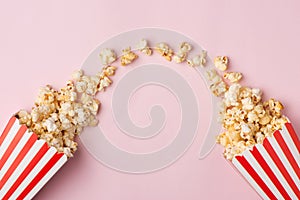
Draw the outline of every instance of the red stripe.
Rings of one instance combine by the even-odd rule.
[[[35,177],[30,183],[19,196],[17,199],[24,199],[27,195],[38,183],[48,172],[57,162],[64,154],[62,153],[55,153],[51,159],[48,162]]]
[[[287,181],[290,186],[296,195],[297,195],[298,199],[300,199],[300,192],[298,188],[294,182],[278,156],[268,140],[269,139],[265,139],[263,142],[263,145],[274,162],[284,177]]]
[[[284,188],[279,181],[276,176],[271,169],[263,157],[254,145],[253,150],[250,150],[251,153],[255,158],[260,165],[271,180],[278,190],[282,195],[284,198],[285,199],[291,199],[291,198],[285,190]]]
[[[15,123],[16,119],[15,117],[12,117],[9,121],[4,130],[1,136],[0,137],[0,146],[1,146],[8,133],[13,125]]]
[[[288,131],[289,132],[292,139],[298,150],[298,153],[300,153],[300,143],[297,135],[294,129],[295,128],[293,128],[291,123],[286,123],[285,125]]]
[[[23,181],[32,170],[35,166],[40,160],[47,151],[48,151],[49,147],[46,142],[44,144],[38,152],[33,158],[31,161],[24,170],[19,177],[12,186],[6,194],[3,199],[4,200],[9,199],[10,197],[16,190]]]
[[[285,155],[290,163],[292,167],[296,173],[299,179],[300,177],[300,170],[298,165],[290,150],[284,140],[280,132],[278,131],[277,130],[274,134],[274,136],[277,142],[283,151]]]
[[[18,131],[16,135],[12,141],[8,148],[4,154],[1,160],[0,161],[0,170],[1,170],[3,166],[15,148],[17,144],[18,144],[25,132],[26,132],[27,128],[25,125],[22,125]]]
[[[264,182],[252,167],[245,158],[244,156],[237,156],[235,157],[238,161],[244,168],[255,181],[259,186],[265,193],[269,198],[273,200],[278,199],[275,196]]]
[[[36,141],[37,139],[37,138],[36,134],[33,133],[27,142],[18,155],[8,170],[3,177],[0,183],[0,190],[1,190],[4,184],[5,184],[12,174],[16,169],[20,163],[24,158],[25,156]]]

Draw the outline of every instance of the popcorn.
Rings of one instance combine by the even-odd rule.
[[[238,72],[226,72],[223,77],[228,80],[232,83],[236,83],[237,82],[242,78],[242,74]]]
[[[162,42],[163,43],[159,43],[156,45],[156,49],[155,50],[162,56],[167,60],[170,61],[172,60],[173,52],[173,51],[167,44]]]
[[[106,76],[113,76],[114,75],[117,68],[113,66],[109,66],[105,68],[104,69],[103,71]]]
[[[228,57],[226,56],[217,56],[214,60],[214,64],[216,68],[222,71],[225,71],[227,69],[228,65]]]
[[[133,52],[132,52],[130,47],[127,48],[123,50],[122,49],[123,55],[121,57],[121,65],[124,66],[125,66],[131,63],[136,59],[138,58],[138,55]]]
[[[204,67],[206,63],[207,52],[204,50],[202,50],[201,55],[197,55],[192,58],[193,59],[188,59],[187,62],[189,66],[193,67],[197,66],[201,66]]]
[[[53,132],[57,130],[57,125],[56,127],[55,120],[54,119],[50,117],[51,118],[46,119],[44,123],[43,124],[47,129],[49,132]]]
[[[82,93],[86,91],[87,87],[87,83],[84,81],[78,81],[77,83],[76,81],[75,87],[77,91],[77,92]]]
[[[76,81],[79,80],[80,80],[80,79],[83,75],[83,71],[81,70],[77,70],[75,71],[74,71],[72,75],[72,79]]]
[[[188,53],[178,52],[173,56],[173,60],[177,63],[181,63],[186,60],[187,54]]]
[[[111,49],[106,48],[102,50],[99,55],[101,64],[106,65],[110,64],[116,60],[117,58],[117,54],[116,56],[115,52]]]
[[[175,54],[173,58],[176,63],[181,63],[186,60],[188,52],[191,51],[192,47],[189,43],[185,42],[184,42],[180,44],[179,51]]]
[[[255,138],[257,142],[257,143],[261,144],[263,141],[265,137],[265,135],[261,132],[260,131],[255,134]]]
[[[112,81],[106,76],[104,76],[100,81],[100,82],[99,86],[98,91],[102,91],[112,83]]]
[[[35,102],[35,104],[30,113],[24,110],[20,110],[16,115],[21,124],[25,124],[29,130],[37,134],[38,138],[43,139],[51,146],[55,147],[57,151],[65,153],[67,157],[72,157],[74,152],[77,150],[77,144],[74,140],[76,135],[80,134],[85,126],[96,126],[98,123],[96,116],[99,110],[100,105],[100,101],[94,98],[94,96],[100,87],[104,88],[110,85],[112,81],[106,76],[113,76],[117,67],[108,66],[102,69],[101,75],[91,76],[87,76],[83,74],[82,70],[75,71],[72,76],[74,81],[68,81],[65,87],[64,87],[59,90],[55,90],[48,85],[40,89],[39,93]]]
[[[237,83],[241,79],[242,75],[236,72],[228,72],[223,75],[224,78],[229,80],[230,86],[228,87],[222,79],[215,70],[208,70],[206,73],[208,80],[212,82],[211,86],[213,94],[221,96],[220,92],[224,93],[222,100],[222,105],[219,118],[225,131],[218,136],[216,142],[225,147],[224,154],[224,158],[231,160],[234,156],[243,152],[258,143],[262,143],[266,136],[267,137],[272,136],[274,131],[281,129],[284,124],[288,121],[286,117],[281,114],[284,107],[280,102],[272,98],[266,101],[262,102],[262,91],[257,88],[244,87]],[[219,56],[215,60],[216,67],[222,71],[227,69],[228,60],[227,57]],[[223,90],[216,89],[218,84],[222,83]],[[228,90],[225,89],[227,86]]]
[[[251,90],[252,94],[251,97],[253,102],[256,103],[260,102],[262,98],[262,91],[260,89],[256,88],[252,88],[252,92]]]
[[[230,139],[227,135],[226,133],[228,132],[225,132],[221,133],[221,134],[217,136],[217,142],[223,146],[225,147],[229,145],[231,143]]]
[[[215,96],[220,96],[224,94],[227,90],[228,88],[226,84],[222,79],[220,75],[216,72],[217,71],[213,69],[211,70],[206,71],[206,74],[205,74],[207,78],[211,83],[210,88],[212,92]]]
[[[210,85],[210,88],[212,92],[215,96],[220,96],[226,92],[227,90],[227,85],[222,81],[218,82],[217,82]]]
[[[30,126],[32,121],[31,122],[32,118],[31,116],[27,111],[23,110],[20,110],[19,113],[19,117],[20,123],[25,124],[27,125],[25,126]]]
[[[254,107],[254,105],[250,97],[246,97],[248,98],[241,99],[242,107],[243,110],[252,110]]]
[[[223,101],[224,101],[225,105],[230,106],[237,106],[241,103],[238,102],[238,97],[240,92],[241,86],[242,85],[236,84],[232,84],[229,88],[227,92],[225,93],[224,97],[225,97]]]
[[[148,45],[146,40],[144,39],[143,39],[139,41],[136,47],[136,49],[149,56],[152,54],[152,50],[151,49]]]
[[[261,118],[259,120],[259,124],[264,125],[268,124],[271,120],[270,116],[266,114],[267,115],[265,115]]]

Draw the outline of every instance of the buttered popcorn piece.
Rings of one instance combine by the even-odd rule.
[[[213,69],[211,70],[206,71],[206,78],[210,81],[211,85],[210,84],[210,89],[215,96],[220,96],[224,94],[228,89],[228,87],[224,81],[223,81],[222,77],[218,74],[216,70]]]
[[[117,59],[117,55],[116,54],[112,49],[106,48],[102,50],[101,51],[99,55],[101,64],[106,65],[108,65],[115,61]]]
[[[217,82],[210,85],[210,88],[212,92],[215,96],[220,96],[224,94],[227,90],[227,84],[226,86],[225,82],[221,81],[219,82]]]
[[[242,75],[242,74],[238,72],[227,72],[224,74],[224,78],[228,80],[232,83],[235,83],[239,81],[240,79],[241,81]]]
[[[81,70],[77,70],[72,73],[72,79],[76,81],[80,79],[83,75],[83,71],[80,69]]]
[[[152,55],[152,51],[150,47],[149,48],[148,43],[145,39],[141,39],[143,40],[140,40],[136,46],[136,49],[149,56]]]
[[[133,52],[129,46],[128,48],[127,48],[123,50],[122,49],[123,55],[121,57],[121,65],[124,66],[125,66],[131,63],[136,59],[138,58],[138,55]]]
[[[106,67],[103,71],[106,76],[113,76],[114,75],[117,68],[113,66],[110,66]]]
[[[185,42],[184,42],[182,43],[181,43],[179,47],[179,51],[175,53],[175,56],[174,54],[173,58],[176,63],[181,63],[185,61],[187,57],[189,51],[191,51],[192,47],[189,43]]]
[[[113,82],[106,76],[104,76],[100,81],[100,82],[99,86],[98,91],[104,91],[106,87],[107,87]]]
[[[223,71],[227,70],[228,64],[228,57],[226,56],[217,56],[214,60],[214,64],[216,68],[222,71]]]
[[[161,42],[161,43],[156,44],[156,46],[155,50],[162,56],[167,60],[170,61],[172,60],[173,53],[174,54],[172,49],[165,43]]]
[[[206,63],[207,52],[204,50],[203,49],[201,55],[197,55],[191,58],[192,59],[187,59],[187,64],[192,67],[200,66],[203,67],[207,64]]]

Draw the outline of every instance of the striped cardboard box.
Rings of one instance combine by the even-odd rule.
[[[6,200],[7,199],[32,199],[34,196],[47,182],[63,165],[67,161],[67,157],[62,153],[58,153],[54,147],[49,147],[45,141],[37,138],[36,134],[28,131],[26,126],[20,125],[18,119],[13,116],[9,121],[6,127],[0,137],[0,199]]]
[[[284,127],[279,131],[275,131],[273,137],[265,138],[262,144],[255,145],[251,150],[247,150],[241,155],[236,156],[232,161],[233,164],[237,169],[256,191],[263,199],[282,199],[286,200],[291,199],[293,200],[300,199],[300,167],[300,159],[299,155],[300,149],[300,145],[299,140],[291,124],[292,123],[286,123]]]

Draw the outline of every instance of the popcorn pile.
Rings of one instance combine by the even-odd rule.
[[[260,89],[256,88],[244,87],[237,82],[242,78],[242,74],[237,72],[225,72],[222,78],[215,69],[208,70],[206,74],[211,83],[211,89],[213,94],[222,98],[220,113],[220,121],[224,130],[217,138],[217,143],[218,143],[225,147],[224,155],[227,160],[232,160],[234,156],[241,153],[245,150],[252,147],[258,143],[262,143],[265,137],[270,137],[275,130],[281,129],[284,124],[289,120],[281,113],[284,107],[280,102],[272,98],[266,101],[262,101],[262,93]],[[219,56],[214,61],[215,67],[221,71],[227,70],[228,64],[228,58],[225,56]],[[222,79],[224,78],[230,84],[228,84]]]
[[[73,80],[68,81],[66,87],[56,90],[48,85],[40,89],[39,93],[34,106],[30,112],[21,109],[16,115],[21,124],[25,124],[29,130],[37,134],[39,139],[44,139],[48,144],[48,145],[56,148],[58,152],[62,152],[68,156],[66,157],[72,157],[74,152],[77,150],[77,144],[75,141],[75,137],[82,132],[84,127],[89,126],[96,126],[98,123],[96,116],[99,110],[100,102],[95,96],[97,92],[102,91],[113,82],[107,77],[114,75],[116,68],[117,67],[109,66],[103,68],[102,72],[94,76],[85,76],[82,70],[75,71],[72,77]],[[108,62],[112,60],[111,58],[105,58]]]

